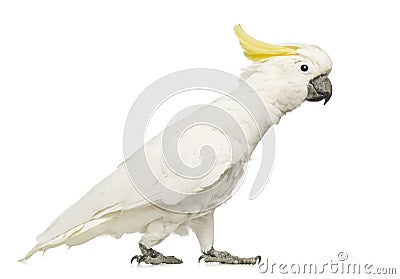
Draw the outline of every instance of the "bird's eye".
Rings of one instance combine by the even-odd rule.
[[[304,73],[302,74],[306,74],[310,72],[311,68],[308,63],[303,62],[298,64],[298,68],[299,72]]]
[[[300,70],[303,72],[307,72],[309,68],[308,69],[308,65],[304,64],[303,63],[300,67]]]

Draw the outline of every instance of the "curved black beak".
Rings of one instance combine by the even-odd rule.
[[[320,75],[309,82],[308,87],[308,93],[306,99],[308,101],[315,102],[319,101],[324,100],[324,105],[329,101],[332,95],[332,85],[327,75]]]

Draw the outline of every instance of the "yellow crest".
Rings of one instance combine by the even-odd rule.
[[[240,44],[244,51],[244,55],[249,59],[254,61],[258,61],[276,56],[281,56],[296,55],[298,47],[294,46],[281,46],[265,43],[261,41],[255,39],[249,35],[244,31],[240,25],[235,25],[234,28],[235,33],[239,39]]]

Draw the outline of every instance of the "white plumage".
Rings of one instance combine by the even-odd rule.
[[[194,166],[202,162],[198,153],[201,146],[206,145],[212,146],[216,154],[215,165],[206,176],[195,179],[185,179],[169,169],[162,156],[162,133],[145,144],[146,157],[156,178],[147,187],[161,183],[167,186],[167,191],[161,191],[156,187],[150,198],[165,205],[174,205],[177,211],[186,212],[196,208],[198,213],[178,213],[161,209],[144,199],[134,186],[127,172],[125,164],[121,164],[113,173],[103,180],[72,206],[66,210],[41,234],[37,238],[37,245],[21,260],[26,260],[38,251],[43,251],[64,244],[69,246],[80,245],[99,235],[109,234],[118,238],[125,233],[143,233],[141,243],[150,248],[159,243],[171,233],[185,234],[191,228],[198,237],[202,251],[207,251],[213,247],[213,218],[214,208],[230,197],[243,173],[244,167],[252,152],[270,126],[279,122],[281,116],[299,106],[307,98],[307,85],[313,78],[330,72],[331,62],[328,55],[317,47],[304,45],[291,45],[296,47],[296,54],[272,55],[255,63],[244,71],[242,76],[257,92],[272,118],[272,123],[265,122],[264,126],[259,129],[249,113],[237,102],[226,96],[217,99],[211,104],[229,113],[242,129],[246,138],[246,148],[236,156],[232,156],[232,145],[243,146],[239,139],[226,140],[223,133],[207,125],[197,125],[186,131],[179,144],[179,154],[185,164]],[[312,70],[306,74],[299,72],[298,63],[306,63]],[[134,155],[128,159],[127,164],[134,163],[138,157]],[[201,109],[189,117],[201,117]],[[193,193],[203,193],[200,198]],[[218,183],[218,187],[212,188]]]

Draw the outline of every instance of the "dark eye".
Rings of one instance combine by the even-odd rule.
[[[303,72],[307,72],[309,68],[308,65],[304,64],[303,63],[300,67],[300,70]]]

